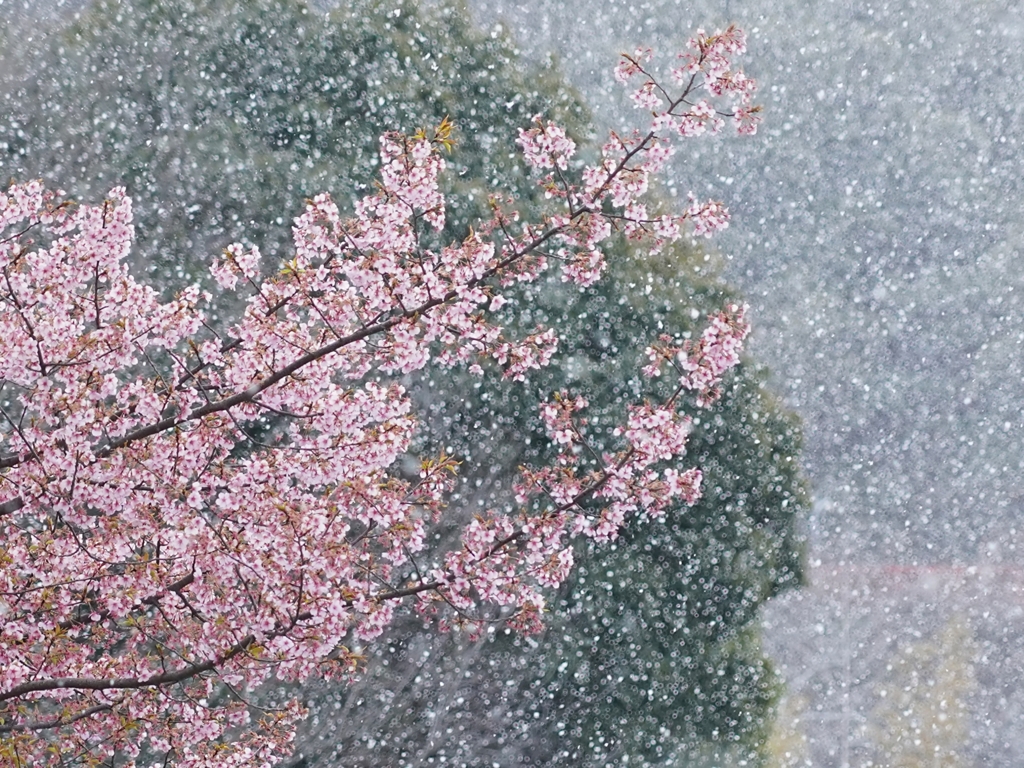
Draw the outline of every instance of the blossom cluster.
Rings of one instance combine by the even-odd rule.
[[[680,376],[679,382],[681,387],[696,393],[696,404],[701,407],[707,407],[716,401],[720,395],[719,383],[724,372],[738,364],[744,341],[751,329],[746,319],[747,306],[731,305],[724,310],[709,318],[709,322],[697,341],[687,339],[680,343],[675,343],[670,335],[661,335],[659,342],[648,347],[646,353],[650,362],[644,369],[645,374],[652,377],[660,376],[662,367],[666,361],[672,364]]]
[[[528,163],[541,170],[552,169],[541,181],[547,197],[565,200],[566,214],[549,221],[560,226],[553,255],[562,262],[564,278],[586,286],[599,279],[606,263],[600,244],[619,228],[629,237],[648,241],[653,253],[682,236],[689,221],[696,236],[710,236],[728,226],[729,213],[718,201],[698,202],[691,192],[689,206],[677,215],[651,213],[643,199],[649,188],[651,174],[660,172],[675,151],[674,140],[718,133],[729,116],[739,134],[753,134],[760,119],[760,108],[752,103],[757,83],[733,66],[735,58],[746,50],[744,32],[731,26],[710,36],[700,30],[679,58],[683,63],[669,71],[673,85],[663,84],[648,68],[654,54],[649,47],[624,55],[615,70],[615,78],[626,85],[638,78],[642,81],[629,95],[636,106],[652,112],[649,130],[625,136],[613,133],[603,146],[599,163],[582,166],[579,184],[570,180],[567,173],[577,148],[561,127],[536,117],[531,128],[522,130],[518,141]]]
[[[444,227],[446,205],[439,187],[447,122],[432,135],[383,135],[380,185],[346,218],[327,194],[312,198],[294,224],[294,255],[268,276],[259,249],[231,246],[212,260],[211,274],[222,289],[247,294],[243,313],[221,333],[210,320],[213,296],[192,284],[167,301],[132,276],[125,263],[134,236],[130,198],[117,188],[99,205],[72,205],[34,181],[0,194],[0,615],[0,756],[46,766],[65,760],[134,760],[143,746],[186,766],[269,765],[284,756],[302,707],[293,701],[252,721],[249,693],[272,677],[295,682],[313,675],[349,677],[405,601],[451,625],[476,626],[495,617],[528,631],[538,628],[546,591],[564,581],[573,564],[572,538],[614,539],[630,517],[663,515],[674,499],[693,504],[700,495],[700,471],[669,466],[684,453],[690,423],[676,398],[634,406],[613,435],[621,447],[598,455],[588,444],[584,399],[559,393],[539,414],[559,453],[549,466],[525,469],[516,487],[516,511],[466,520],[448,505],[458,463],[444,455],[423,460],[418,478],[398,471],[412,444],[417,419],[400,377],[437,364],[516,379],[552,361],[559,339],[552,328],[514,338],[494,319],[509,284],[537,279],[552,255],[564,261],[564,278],[584,287],[599,278],[605,260],[598,245],[618,229],[655,247],[679,236],[686,219],[702,234],[723,226],[722,210],[693,203],[681,216],[649,216],[642,198],[650,175],[667,158],[667,140],[655,134],[609,141],[600,166],[573,171],[574,144],[558,127],[540,120],[520,138],[528,163],[552,173],[543,182],[558,210],[533,223],[500,206],[463,241],[430,248],[422,231]],[[746,325],[739,309],[715,317],[697,344],[651,347],[652,360],[673,360],[681,387],[710,403],[726,370],[736,364]],[[720,93],[733,93],[720,59],[737,51],[732,34],[699,50]],[[461,526],[461,546],[448,553],[431,552],[426,545],[441,518]]]

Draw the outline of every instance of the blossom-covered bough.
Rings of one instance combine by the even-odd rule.
[[[557,392],[539,414],[559,454],[550,466],[524,469],[507,508],[464,522],[460,547],[445,554],[425,550],[433,524],[463,515],[445,505],[458,465],[445,455],[423,461],[418,478],[397,471],[417,426],[409,397],[395,379],[430,365],[464,365],[478,375],[517,378],[550,361],[559,338],[551,328],[510,339],[494,319],[511,284],[534,280],[552,262],[560,262],[564,279],[586,287],[600,277],[605,261],[600,245],[618,230],[657,249],[686,230],[709,235],[728,221],[720,204],[692,202],[680,215],[649,215],[642,196],[672,151],[672,139],[717,131],[728,115],[742,132],[754,132],[753,84],[730,64],[743,47],[742,33],[733,28],[715,35],[698,34],[675,71],[674,97],[644,67],[650,52],[624,57],[616,75],[643,81],[632,97],[654,116],[648,132],[610,138],[596,166],[581,167],[563,130],[539,119],[519,137],[528,164],[540,169],[554,212],[530,223],[502,203],[461,242],[431,249],[423,230],[441,230],[446,210],[437,184],[451,127],[446,122],[428,134],[383,136],[380,186],[345,220],[327,195],[317,196],[294,224],[295,255],[271,278],[260,277],[258,251],[232,245],[211,267],[222,290],[248,295],[244,314],[223,334],[210,322],[212,296],[191,285],[169,302],[131,276],[124,262],[133,238],[131,200],[118,188],[100,205],[72,205],[36,182],[10,187],[0,207],[0,764],[30,765],[131,762],[141,753],[186,766],[268,765],[287,753],[299,704],[259,710],[246,697],[264,681],[351,676],[402,605],[436,616],[442,625],[474,628],[497,617],[527,631],[538,628],[546,590],[564,581],[572,565],[572,538],[613,539],[629,518],[660,515],[674,498],[692,503],[700,496],[700,471],[671,466],[684,452],[690,420],[679,409],[687,392],[702,406],[714,401],[722,374],[737,362],[747,327],[741,307],[725,307],[699,338],[680,343],[668,336],[649,347],[646,375],[678,378],[668,400],[632,406],[615,433],[621,450],[600,454],[589,447],[584,397]]]

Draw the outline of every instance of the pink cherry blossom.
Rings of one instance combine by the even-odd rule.
[[[496,193],[492,218],[478,223],[466,239],[440,247],[422,231],[445,226],[445,201],[438,182],[449,129],[381,137],[380,185],[345,218],[328,195],[315,196],[294,223],[294,253],[272,273],[256,248],[230,247],[209,262],[217,285],[243,296],[244,308],[225,328],[215,329],[213,296],[190,284],[168,300],[130,274],[125,261],[134,237],[131,200],[118,188],[99,204],[73,205],[38,182],[11,186],[0,198],[0,390],[0,708],[0,754],[32,765],[60,765],[64,754],[130,764],[144,746],[183,766],[264,766],[286,757],[302,709],[295,700],[262,712],[249,707],[248,693],[271,680],[301,681],[313,675],[348,679],[400,611],[413,608],[447,628],[476,632],[495,614],[523,632],[538,631],[546,597],[571,571],[576,537],[610,541],[633,519],[664,515],[676,501],[693,505],[700,495],[700,470],[680,467],[690,427],[683,396],[692,391],[698,407],[712,403],[749,330],[740,306],[713,316],[696,342],[663,337],[648,348],[648,376],[675,370],[675,393],[663,401],[635,403],[596,442],[579,394],[558,393],[538,413],[557,454],[548,465],[523,468],[506,509],[473,516],[449,502],[459,464],[444,453],[423,458],[418,476],[397,469],[408,460],[418,420],[401,378],[431,366],[463,365],[478,375],[520,379],[553,361],[560,342],[556,329],[541,327],[519,339],[494,319],[511,284],[536,280],[552,260],[561,261],[563,278],[585,288],[601,278],[606,259],[600,245],[618,231],[656,250],[684,233],[712,234],[729,220],[720,203],[691,200],[684,212],[654,213],[645,193],[677,141],[731,114],[742,134],[754,132],[753,84],[731,66],[743,47],[742,32],[733,29],[692,40],[682,91],[671,93],[647,69],[649,49],[622,59],[616,77],[643,77],[641,106],[663,108],[650,132],[609,137],[596,164],[574,169],[575,144],[559,126],[538,118],[518,139],[527,163],[541,171],[550,209],[528,222]],[[459,526],[460,545],[447,553],[427,549],[436,525]],[[732,114],[712,104],[714,98],[740,105]]]
[[[575,152],[576,145],[565,133],[563,129],[551,122],[544,123],[539,116],[534,119],[535,128],[521,130],[517,143],[523,148],[525,160],[534,168],[557,168],[565,171],[568,167],[568,161]]]

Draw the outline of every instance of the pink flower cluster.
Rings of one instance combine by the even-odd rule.
[[[612,540],[630,517],[662,515],[676,499],[692,504],[700,497],[700,471],[666,466],[684,453],[690,421],[678,411],[678,398],[635,406],[613,434],[621,448],[599,456],[589,445],[582,398],[557,395],[539,414],[559,454],[549,466],[524,470],[516,489],[517,512],[465,520],[447,506],[458,463],[444,455],[423,461],[418,478],[397,472],[417,428],[410,398],[392,377],[436,364],[517,378],[551,362],[559,339],[553,328],[512,339],[493,318],[508,284],[536,279],[550,257],[564,261],[564,277],[584,287],[599,278],[605,260],[598,245],[618,229],[655,247],[678,237],[685,219],[702,235],[725,225],[720,206],[692,204],[681,216],[649,215],[642,194],[671,151],[667,137],[612,137],[598,166],[572,172],[573,142],[557,127],[539,120],[519,138],[529,164],[552,172],[543,182],[559,210],[532,224],[501,205],[463,241],[431,249],[420,232],[444,225],[445,201],[438,187],[447,122],[431,136],[390,133],[381,138],[381,184],[345,219],[328,195],[315,196],[294,223],[294,257],[266,277],[259,250],[232,246],[212,261],[211,272],[222,289],[249,293],[242,315],[222,334],[206,317],[212,297],[193,284],[167,302],[132,276],[124,263],[133,239],[131,200],[118,188],[100,205],[72,206],[36,183],[12,186],[0,201],[0,756],[54,766],[65,756],[129,762],[145,746],[188,766],[270,765],[285,754],[301,708],[294,701],[252,723],[248,693],[272,677],[296,682],[312,675],[349,677],[406,600],[450,626],[477,628],[496,618],[528,631],[538,629],[546,590],[561,583],[571,570],[573,536]],[[725,370],[736,363],[747,324],[733,307],[713,320],[698,343],[650,348],[653,361],[671,360],[680,372],[680,385],[709,403]],[[722,95],[738,87],[718,59],[735,52],[734,35],[700,48]],[[462,525],[461,547],[449,553],[428,553],[427,540],[442,515]],[[620,70],[624,78],[644,73],[638,56]]]
[[[534,119],[535,127],[521,130],[517,142],[523,150],[526,162],[533,167],[541,169],[554,168],[564,171],[568,169],[568,162],[574,154],[576,147],[575,142],[568,138],[563,129],[552,123],[546,123],[537,115]]]
[[[675,499],[691,505],[700,499],[701,472],[695,468],[680,472],[672,466],[659,471],[656,465],[684,456],[691,423],[689,418],[678,414],[673,398],[663,405],[644,404],[630,408],[626,426],[614,429],[612,434],[623,439],[624,444],[618,453],[607,453],[599,457],[588,441],[586,420],[576,415],[587,406],[585,398],[559,393],[541,408],[541,416],[552,443],[560,448],[554,465],[535,469],[525,469],[516,487],[516,499],[521,504],[547,506],[548,510],[532,521],[543,520],[547,536],[553,544],[581,534],[599,541],[614,540],[629,517],[641,515],[659,517]],[[548,572],[560,573],[568,558],[552,548],[545,566]]]
[[[669,335],[660,336],[660,343],[649,346],[646,351],[650,363],[644,369],[644,374],[654,377],[660,376],[662,366],[666,361],[673,365],[680,376],[679,383],[682,388],[695,392],[698,406],[706,407],[714,403],[720,396],[719,384],[724,373],[739,363],[743,342],[751,329],[745,317],[747,306],[730,305],[726,310],[709,318],[709,323],[697,342],[688,339],[679,344],[675,343]]]
[[[674,152],[673,140],[718,133],[729,116],[740,134],[753,134],[760,117],[760,108],[751,102],[757,84],[733,66],[733,59],[745,51],[745,37],[741,30],[731,27],[708,37],[702,31],[689,42],[689,50],[679,55],[684,64],[670,70],[675,92],[647,69],[654,52],[646,47],[622,57],[615,71],[615,78],[625,84],[639,77],[642,82],[629,96],[637,107],[653,112],[649,132],[623,136],[613,133],[603,147],[599,163],[581,168],[581,184],[574,183],[567,174],[576,146],[559,126],[536,117],[532,128],[521,132],[519,140],[529,163],[540,170],[552,169],[540,182],[547,197],[565,201],[566,212],[549,218],[547,224],[557,227],[555,257],[563,263],[563,277],[585,286],[599,279],[606,261],[599,245],[617,228],[630,238],[649,240],[652,252],[681,237],[687,221],[691,222],[695,236],[709,236],[728,226],[729,214],[721,203],[713,201],[698,203],[690,194],[691,204],[682,214],[652,215],[642,200],[649,187],[651,173],[660,172]]]
[[[655,112],[655,124],[661,129],[671,127],[684,137],[718,132],[724,125],[722,117],[731,117],[738,133],[752,135],[760,121],[760,108],[752,104],[757,83],[733,66],[734,59],[746,52],[746,37],[742,31],[733,26],[709,36],[701,29],[688,42],[688,50],[679,54],[680,65],[670,69],[671,80],[676,86],[684,89],[681,97],[672,96],[644,66],[652,57],[651,49],[641,49],[631,56],[625,55],[616,70],[616,78],[625,84],[639,75],[644,81],[630,96],[636,106]],[[730,106],[719,110],[707,99],[693,100],[690,95],[701,88],[710,97],[723,100]]]
[[[708,37],[701,29],[688,43],[689,51],[680,55],[684,65],[672,70],[673,79],[680,84],[686,82],[700,72],[704,76],[707,92],[714,96],[731,98],[734,103],[732,118],[738,134],[753,135],[760,120],[760,109],[751,104],[757,83],[741,71],[732,69],[733,58],[746,52],[746,37],[742,30],[732,26]]]

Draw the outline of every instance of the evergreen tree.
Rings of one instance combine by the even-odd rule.
[[[444,759],[455,764],[605,765],[627,755],[639,765],[674,761],[686,765],[758,764],[767,757],[765,749],[780,685],[759,644],[759,630],[750,621],[767,598],[798,583],[802,574],[795,522],[807,503],[798,470],[799,428],[764,387],[765,371],[748,362],[740,367],[722,402],[695,424],[690,453],[705,471],[704,496],[695,507],[671,512],[664,522],[646,526],[646,537],[625,534],[611,549],[578,552],[580,563],[539,641],[501,632],[477,642],[461,637],[424,640],[414,621],[393,634],[392,653],[353,688],[312,694],[309,702],[317,714],[302,747],[305,765],[427,765]],[[624,251],[598,290],[578,295],[548,283],[528,297],[539,321],[551,323],[580,342],[569,358],[522,385],[481,393],[453,388],[431,403],[442,414],[463,408],[456,432],[479,447],[484,433],[491,474],[466,478],[462,494],[478,497],[481,512],[508,479],[508,468],[542,459],[548,447],[538,434],[525,452],[510,453],[514,442],[504,437],[521,428],[520,413],[532,413],[544,392],[562,388],[589,393],[591,421],[612,420],[625,402],[645,393],[639,375],[644,340],[661,328],[686,333],[700,321],[689,312],[690,306],[712,309],[730,295],[699,253],[674,251],[657,260],[640,262]],[[686,295],[687,313],[677,310],[677,297]]]

